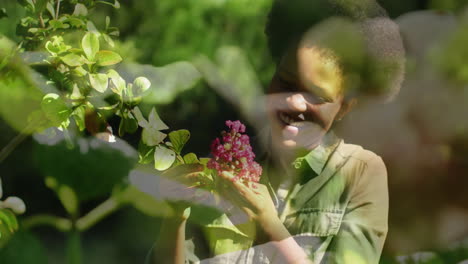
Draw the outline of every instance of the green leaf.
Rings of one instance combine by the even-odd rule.
[[[59,199],[66,210],[70,215],[77,215],[78,211],[78,204],[79,204],[77,196],[73,189],[66,185],[61,185],[55,190],[59,198]]]
[[[84,5],[80,3],[76,4],[73,14],[75,16],[87,16],[88,14],[88,10],[85,5]]]
[[[200,163],[200,162],[197,157],[195,153],[190,153],[186,154],[183,158],[183,159],[186,165],[187,164],[196,164]]]
[[[73,116],[77,126],[78,127],[80,131],[84,131],[85,127],[86,129],[85,122],[86,105],[82,105],[78,107],[73,111],[72,116]]]
[[[54,7],[51,2],[48,1],[46,5],[46,8],[49,13],[53,19],[54,17],[55,19],[55,11]]]
[[[60,126],[62,123],[67,121],[70,115],[70,110],[57,94],[50,93],[44,96],[41,103],[41,107],[45,114],[47,118],[51,121],[54,126]]]
[[[149,127],[151,128],[144,128],[142,132],[142,140],[146,145],[151,146],[155,146],[162,142],[166,137],[166,134],[165,134],[161,132],[156,129]]]
[[[179,130],[169,133],[169,138],[173,146],[174,150],[177,154],[180,154],[184,146],[188,141],[190,138],[190,132],[187,130]]]
[[[1,8],[0,11],[0,19],[6,17],[8,17],[7,13],[5,8]]]
[[[58,135],[50,138],[44,138],[37,134],[34,137],[37,142],[35,150],[35,159],[42,175],[46,175],[55,181],[55,186],[67,185],[74,190],[80,202],[87,201],[109,195],[114,186],[121,183],[126,179],[130,171],[134,166],[138,158],[137,153],[133,148],[124,141],[117,138],[115,143],[106,142],[95,137],[74,137],[72,147],[63,137],[63,133],[57,131]]]
[[[176,158],[176,156],[175,152],[165,147],[161,146],[156,146],[154,154],[155,169],[161,171],[168,170],[174,162]]]
[[[11,233],[12,233],[18,230],[19,227],[18,222],[15,215],[14,214],[10,209],[0,209],[0,225],[5,225]]]
[[[147,78],[143,77],[139,77],[135,79],[133,83],[133,95],[136,96],[140,96],[150,88],[151,84],[151,83]]]
[[[87,29],[87,31],[92,33],[99,34],[99,32],[95,26],[92,21],[88,21],[86,25]]]
[[[89,78],[92,88],[101,93],[103,93],[107,90],[108,86],[108,78],[107,74],[97,73],[99,74],[89,74]]]
[[[97,51],[96,58],[97,65],[102,66],[108,66],[116,64],[122,61],[122,59],[120,55],[114,52],[106,50],[102,50],[98,52]]]
[[[115,44],[111,37],[107,34],[102,34],[104,41],[105,41],[112,47],[116,46],[115,45]]]
[[[126,132],[133,134],[138,128],[138,123],[137,121],[130,111],[126,110],[125,110],[122,116],[122,118],[119,127],[119,135],[120,137],[124,136]]]
[[[141,141],[140,142],[138,148],[139,159],[139,163],[142,164],[148,164],[154,161],[154,154],[155,148],[150,146],[148,146]]]
[[[69,66],[75,67],[83,65],[85,63],[85,59],[81,56],[77,55],[73,53],[70,53],[62,57],[61,58],[62,61]]]
[[[96,54],[99,50],[99,38],[97,34],[91,32],[87,32],[82,39],[82,42],[81,42],[83,50],[86,56],[90,61],[94,60]]]
[[[111,90],[115,93],[121,96],[122,96],[122,92],[125,88],[126,87],[126,83],[125,81],[115,70],[111,69],[112,70],[109,70],[107,74],[108,76],[111,80]]]
[[[0,263],[5,264],[11,263],[20,264],[45,264],[50,263],[47,258],[46,251],[39,239],[36,238],[33,234],[23,230],[21,230],[13,235],[9,240],[7,244],[3,243],[5,242],[3,235],[0,239]],[[0,232],[2,229],[0,224],[0,226]]]
[[[36,0],[36,4],[35,9],[37,10],[35,10],[37,14],[42,13],[46,8],[46,6],[48,2],[48,0]]]

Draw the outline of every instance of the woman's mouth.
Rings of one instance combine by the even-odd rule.
[[[304,122],[306,121],[304,116],[302,113],[298,114],[294,114],[283,112],[278,112],[278,118],[284,125],[289,126],[293,126],[299,128],[305,125]]]

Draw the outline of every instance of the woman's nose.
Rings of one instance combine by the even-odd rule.
[[[299,94],[293,94],[287,97],[286,100],[287,103],[289,108],[294,111],[298,111],[302,112],[307,110],[307,106],[306,101],[303,95],[298,93]]]

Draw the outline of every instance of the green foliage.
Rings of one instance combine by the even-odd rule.
[[[52,177],[56,182],[55,186],[59,188],[64,188],[61,186],[69,186],[75,192],[79,201],[86,201],[104,196],[110,194],[114,186],[122,182],[134,165],[136,161],[136,152],[126,143],[120,140],[115,143],[108,143],[96,138],[80,138],[67,142],[64,138],[56,137],[48,138],[35,136],[39,143],[36,148],[38,166],[45,177]],[[72,198],[67,198],[62,201],[68,201]],[[66,193],[67,197],[72,197]]]
[[[2,248],[0,246],[0,263],[4,263],[6,264],[10,263],[25,264],[45,264],[49,263],[47,258],[45,249],[37,238],[33,234],[24,231],[20,231],[13,236],[7,245]]]
[[[178,154],[180,155],[181,152],[184,146],[188,141],[190,138],[190,132],[187,130],[178,130],[170,133],[169,134],[169,138],[172,145],[173,150]]]
[[[172,150],[163,146],[156,146],[154,153],[154,165],[156,170],[162,171],[166,170],[171,167],[174,162],[176,159],[176,153]]]
[[[18,223],[16,217],[13,212],[9,209],[0,209],[0,250],[3,246],[19,228]]]

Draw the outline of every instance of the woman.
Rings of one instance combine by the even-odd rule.
[[[371,94],[393,96],[399,88],[403,73],[403,50],[397,27],[386,16],[384,11],[373,1],[322,0],[318,1],[300,0],[289,1],[277,0],[273,4],[266,30],[272,55],[277,60],[277,70],[270,85],[267,98],[270,138],[269,163],[260,183],[247,186],[229,179],[235,176],[226,171],[222,176],[227,186],[224,190],[220,190],[235,207],[234,212],[228,211],[203,227],[210,255],[201,263],[378,263],[387,232],[388,200],[387,176],[384,163],[379,156],[356,145],[346,144],[330,131],[336,121],[344,117],[356,103],[359,96]],[[167,221],[160,238],[176,237],[171,243],[159,243],[156,258],[159,263],[171,262],[182,263],[189,257],[184,249],[185,225],[188,216],[187,211],[179,210],[179,216]],[[236,210],[248,216],[246,221],[238,221]]]

